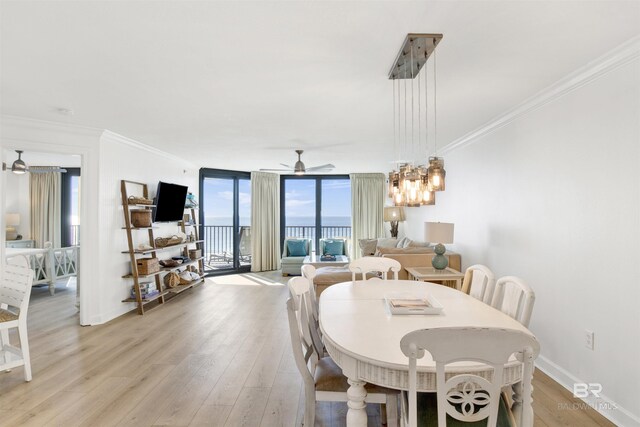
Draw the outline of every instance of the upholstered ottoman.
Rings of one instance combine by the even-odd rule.
[[[343,267],[321,267],[316,269],[316,275],[314,278],[314,283],[317,297],[328,287],[335,284],[343,282],[347,282],[352,280],[352,274],[347,265]],[[375,273],[367,273],[367,279],[376,277]]]

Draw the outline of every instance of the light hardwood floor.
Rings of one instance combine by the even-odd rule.
[[[54,297],[50,297],[46,288],[34,289],[29,314],[29,329],[32,359],[33,382],[24,383],[22,367],[0,375],[0,426],[7,426],[187,426],[292,426],[301,420],[303,399],[300,377],[293,362],[288,335],[285,306],[287,296],[286,279],[275,272],[256,275],[228,276],[209,279],[204,284],[141,316],[131,313],[100,326],[79,327],[75,306],[75,289],[58,287]],[[609,426],[614,425],[592,410],[562,410],[560,404],[577,402],[570,393],[540,372],[536,372],[534,380],[535,426]],[[346,405],[335,403],[318,403],[316,426],[345,426]],[[378,407],[368,407],[370,425],[381,425]]]

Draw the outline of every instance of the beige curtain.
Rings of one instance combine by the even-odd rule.
[[[251,271],[255,272],[262,271],[277,270],[280,266],[280,180],[278,174],[262,172],[251,172],[251,223],[252,233],[251,248],[252,252]]]
[[[51,242],[54,248],[61,247],[61,172],[54,172],[34,173],[35,170],[44,171],[52,169],[48,167],[36,167],[30,166],[30,208],[31,212],[30,225],[31,238],[35,241],[36,247],[40,248],[44,247],[44,242]]]
[[[355,258],[361,257],[361,250],[358,244],[359,239],[364,239],[384,237],[383,208],[385,200],[385,175],[377,173],[362,173],[360,174],[350,174],[351,186],[352,210],[352,241],[353,251],[351,252]]]

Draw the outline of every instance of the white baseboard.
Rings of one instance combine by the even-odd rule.
[[[618,426],[632,427],[636,427],[640,426],[640,418],[622,407],[604,394],[600,393],[600,397],[591,396],[587,398],[581,399],[588,405],[612,422]],[[536,360],[535,366],[539,369],[568,390],[573,392],[573,387],[575,383],[584,383],[585,381],[581,380],[541,355]]]

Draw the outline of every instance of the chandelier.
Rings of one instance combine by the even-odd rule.
[[[396,206],[416,207],[435,204],[435,192],[445,190],[445,178],[444,159],[437,156],[436,72],[435,49],[442,38],[442,34],[408,34],[389,74],[389,78],[393,84],[393,122],[395,161],[396,167],[388,174],[388,195]],[[429,94],[426,62],[433,53],[433,129],[429,129]],[[421,130],[422,107],[420,73],[424,67],[424,111],[425,147],[421,148],[422,143]],[[434,156],[428,157],[425,164],[421,164],[422,153],[428,154],[429,136],[431,130],[434,135]],[[411,96],[406,95],[408,88]],[[406,81],[410,81],[409,88]],[[410,101],[410,107],[406,106]]]

